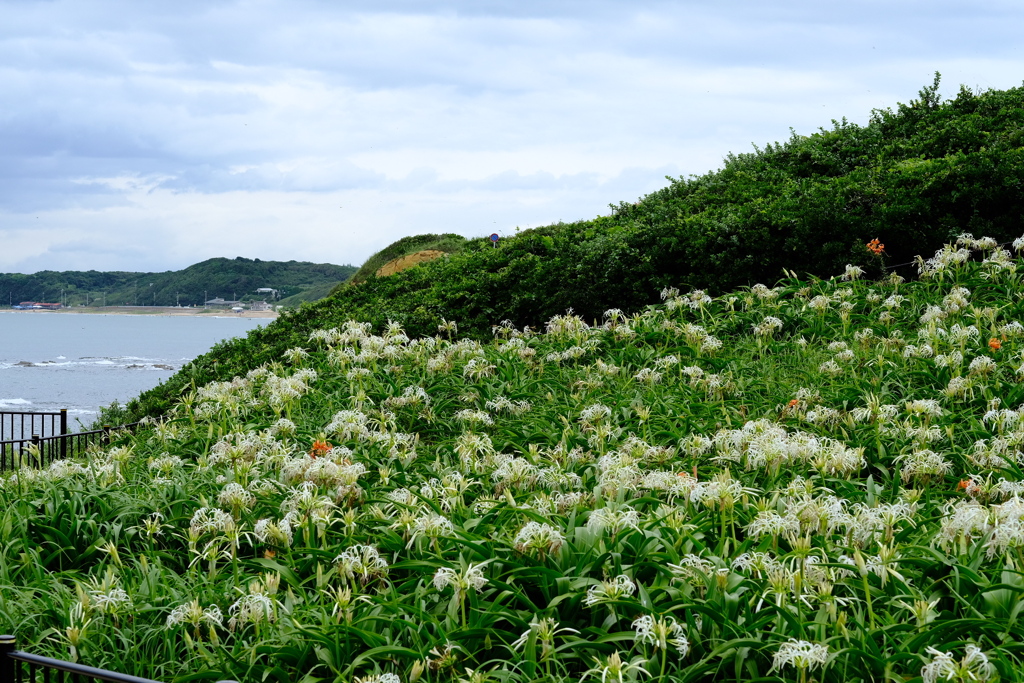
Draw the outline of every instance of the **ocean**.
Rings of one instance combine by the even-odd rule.
[[[0,411],[51,411],[68,408],[71,427],[89,426],[98,416],[100,407],[116,402],[123,403],[171,376],[186,363],[224,339],[241,336],[271,320],[232,317],[78,314],[39,312],[0,312]]]

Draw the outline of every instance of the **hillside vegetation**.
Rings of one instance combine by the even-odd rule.
[[[0,292],[4,297],[4,303],[26,301],[60,302],[63,295],[68,306],[93,306],[112,305],[200,306],[208,299],[219,297],[224,299],[263,300],[267,296],[255,294],[255,289],[266,287],[278,289],[282,298],[294,297],[288,303],[294,305],[324,297],[332,287],[348,278],[357,269],[351,266],[292,261],[282,262],[238,257],[233,259],[215,257],[180,270],[157,273],[80,271],[43,271],[32,274],[0,274]],[[315,296],[314,288],[318,288],[319,296]]]
[[[937,77],[912,103],[873,112],[866,127],[841,121],[810,136],[798,135],[751,153],[727,156],[723,169],[697,177],[673,179],[667,187],[632,203],[619,203],[607,217],[528,230],[505,239],[495,248],[484,238],[467,241],[457,253],[385,278],[371,277],[375,269],[395,256],[424,248],[435,236],[411,238],[363,267],[360,286],[337,288],[334,295],[194,361],[165,385],[147,393],[131,405],[129,416],[159,415],[173,398],[191,386],[244,373],[261,364],[278,360],[285,349],[302,342],[311,331],[356,319],[381,327],[393,320],[414,335],[430,335],[445,321],[456,321],[463,336],[485,340],[493,325],[507,319],[516,326],[535,326],[570,309],[592,323],[611,307],[633,313],[656,301],[659,290],[671,286],[704,288],[714,293],[757,282],[774,283],[788,271],[825,277],[853,263],[877,277],[889,265],[908,277],[914,273],[913,256],[930,252],[965,230],[1006,242],[1020,233],[1024,206],[1024,88],[974,93],[962,88],[955,98],[942,101]],[[886,245],[884,256],[863,249],[875,237]]]
[[[460,235],[450,233],[446,234],[427,234],[404,237],[371,256],[346,282],[336,287],[334,293],[340,292],[343,287],[359,284],[374,276],[379,269],[391,261],[421,251],[431,250],[449,253],[456,253],[464,249],[467,239]]]
[[[389,683],[631,681],[1018,681],[1024,668],[1024,406],[1023,262],[989,240],[965,235],[924,264],[920,281],[866,280],[854,265],[836,279],[790,278],[711,296],[702,290],[665,288],[658,303],[635,314],[606,310],[596,325],[575,315],[555,315],[539,332],[498,324],[489,342],[461,338],[453,323],[424,337],[356,321],[311,330],[272,362],[176,397],[166,414],[83,461],[18,471],[0,478],[0,627],[27,649],[156,679]]]

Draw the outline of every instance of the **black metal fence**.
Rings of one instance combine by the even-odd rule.
[[[55,461],[83,455],[89,446],[109,444],[112,428],[108,426],[98,430],[72,433],[67,432],[67,410],[62,410],[58,413],[0,413],[0,421],[7,421],[8,416],[18,416],[6,434],[12,438],[0,439],[0,472],[23,467],[43,468]],[[31,416],[41,416],[45,418],[60,417],[59,421],[46,422]],[[135,428],[139,423],[121,425],[118,429]],[[38,428],[40,431],[24,431]]]
[[[0,411],[0,442],[7,440],[21,440],[36,435],[44,437],[68,434],[68,416],[67,409],[62,409],[58,412],[38,412]]]
[[[89,681],[99,680],[114,683],[159,683],[152,680],[91,667],[75,663],[32,654],[17,649],[15,636],[9,635],[0,635],[0,683],[57,683]]]
[[[41,656],[18,650],[16,646],[16,638],[11,635],[0,635],[0,683],[57,683],[91,681],[107,681],[111,683],[160,683],[153,680]],[[238,683],[235,681],[223,680],[216,683]]]

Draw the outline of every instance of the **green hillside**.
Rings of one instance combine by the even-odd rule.
[[[462,250],[466,243],[466,238],[456,234],[427,234],[404,237],[371,256],[344,284],[345,286],[358,284],[373,276],[382,266],[393,260],[419,251],[432,250],[442,251],[448,253],[456,253]]]
[[[279,360],[284,350],[303,341],[314,329],[336,327],[350,318],[370,322],[379,328],[393,320],[414,335],[432,335],[443,320],[457,322],[461,336],[488,339],[492,326],[506,319],[516,326],[535,326],[570,309],[591,323],[612,307],[633,313],[652,303],[664,287],[699,287],[714,293],[757,282],[775,283],[786,271],[827,277],[854,263],[875,277],[891,266],[907,277],[915,273],[914,256],[932,251],[962,231],[987,234],[1003,243],[1021,233],[1024,203],[1024,88],[975,93],[963,88],[953,99],[940,99],[938,78],[914,100],[891,109],[873,111],[865,127],[842,121],[811,135],[794,134],[787,142],[770,144],[755,152],[728,156],[722,169],[698,177],[671,179],[670,185],[633,203],[619,203],[608,216],[528,230],[502,240],[496,249],[484,238],[467,241],[460,252],[385,278],[368,278],[357,287],[341,287],[334,295],[197,359],[163,386],[148,392],[131,405],[131,415],[160,414],[187,387],[244,373],[261,364]],[[875,237],[885,244],[885,254],[879,257],[864,248]]]
[[[68,306],[93,306],[112,305],[201,306],[205,300],[219,297],[229,300],[262,300],[267,296],[255,294],[255,289],[266,287],[278,289],[281,297],[298,297],[296,304],[316,298],[300,298],[316,287],[323,297],[337,284],[348,278],[357,269],[351,266],[291,261],[283,262],[238,258],[211,258],[179,271],[155,273],[79,271],[43,271],[32,274],[0,274],[0,290],[4,304],[32,301],[60,302],[63,298]]]
[[[664,289],[656,304],[631,315],[608,309],[597,322],[559,314],[535,332],[501,324],[487,343],[463,338],[449,325],[439,334],[418,338],[395,324],[373,328],[357,321],[306,330],[294,345],[240,376],[187,390],[170,402],[165,415],[80,461],[0,475],[0,628],[30,651],[164,681],[447,683],[791,681],[828,683],[913,682],[1007,683],[1024,679],[1024,366],[1024,262],[990,240],[965,236],[927,262],[920,281],[869,280],[853,265],[829,279],[787,277],[775,287],[757,284],[712,296],[701,290]]]

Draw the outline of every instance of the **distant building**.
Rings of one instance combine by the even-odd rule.
[[[217,296],[216,298],[206,301],[204,305],[209,306],[231,308],[242,305],[242,301],[236,301],[226,300]]]
[[[278,299],[278,290],[271,288],[265,287],[256,289],[255,292],[261,294],[269,294],[272,299]]]
[[[250,302],[250,310],[255,311],[267,311],[272,310],[272,305],[265,301],[258,301],[256,302]]]
[[[27,301],[25,301],[13,306],[11,308],[22,310],[56,310],[62,308],[61,303],[50,303]]]

